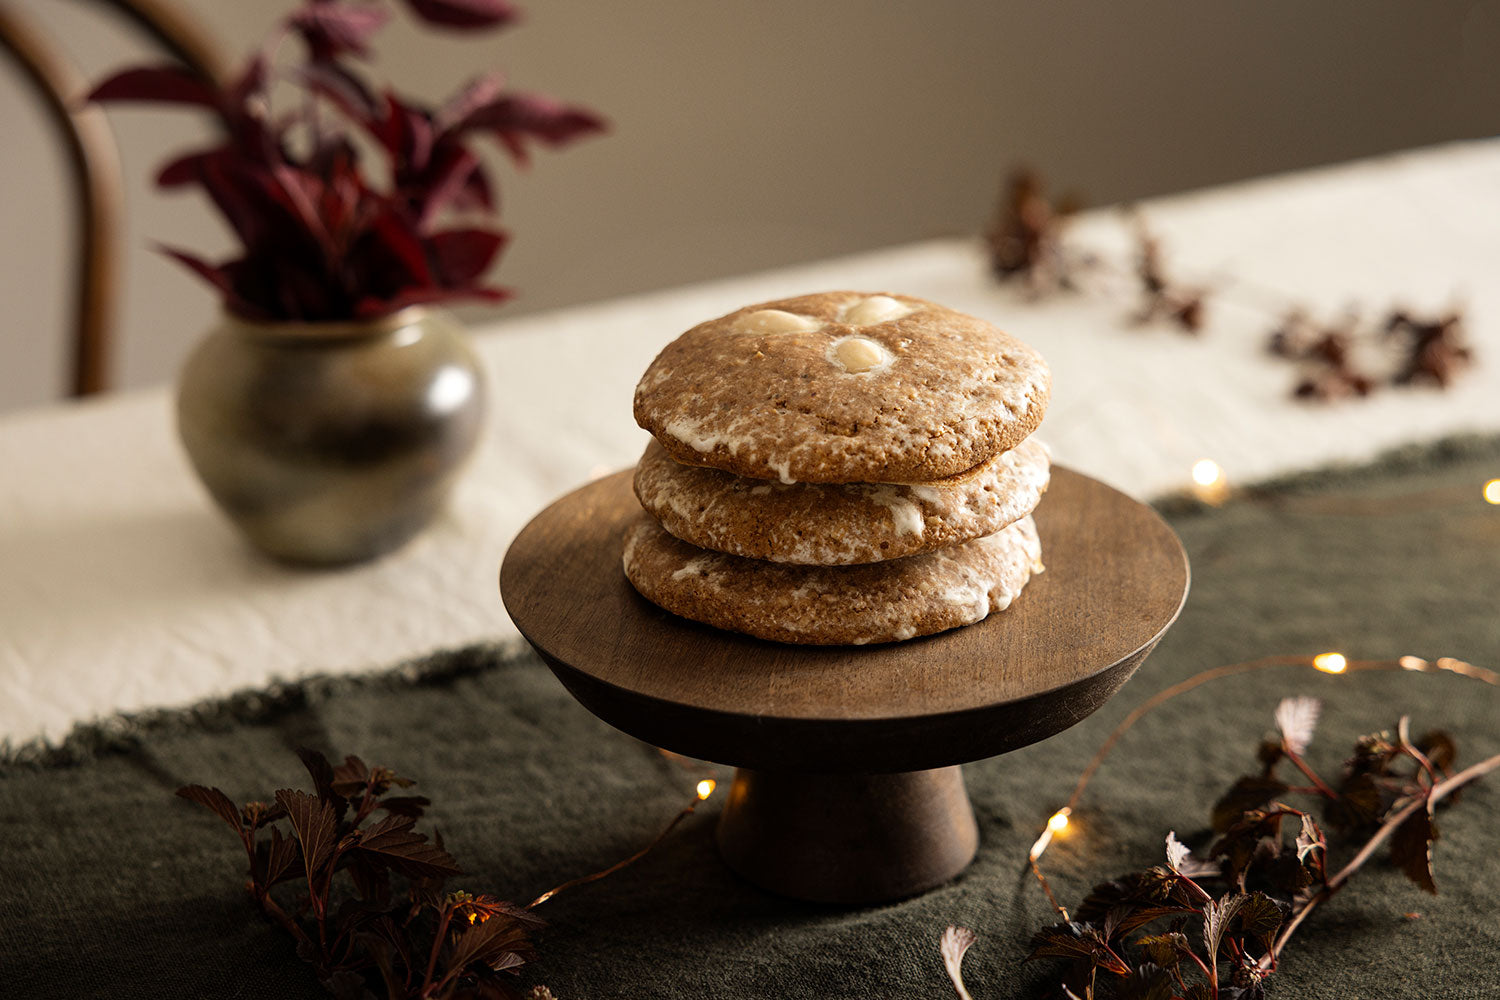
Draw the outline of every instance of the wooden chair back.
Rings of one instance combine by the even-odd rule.
[[[56,45],[9,0],[0,0],[0,48],[9,53],[45,107],[49,118],[63,140],[77,204],[77,265],[73,282],[74,302],[70,394],[77,397],[100,392],[109,387],[113,334],[118,315],[124,191],[115,139],[99,109],[81,104],[89,83]],[[225,80],[224,64],[206,34],[167,0],[93,0],[119,14],[163,50],[208,79]]]

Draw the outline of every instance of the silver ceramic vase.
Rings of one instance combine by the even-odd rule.
[[[216,502],[256,547],[280,560],[328,565],[367,560],[397,548],[421,530],[438,511],[479,436],[483,420],[484,392],[481,370],[460,324],[442,311],[416,306],[380,319],[359,322],[257,323],[226,315],[192,353],[178,380],[177,412],[180,437],[196,471]]]

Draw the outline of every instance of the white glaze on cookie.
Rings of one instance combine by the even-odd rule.
[[[864,644],[903,640],[970,624],[1011,606],[1033,574],[1042,571],[1040,545],[1031,517],[1026,517],[999,532],[943,549],[881,564],[838,567],[789,566],[700,550],[670,535],[644,513],[626,529],[625,574],[643,596],[671,612],[703,623],[777,641],[804,644]]]
[[[634,481],[637,498],[671,533],[700,547],[769,561],[807,565],[844,565],[897,558],[990,534],[1026,515],[1037,505],[1050,479],[1050,464],[1044,447],[1030,439],[955,478],[924,484],[785,484],[743,478],[717,470],[677,463],[656,441],[649,444],[638,465]]]

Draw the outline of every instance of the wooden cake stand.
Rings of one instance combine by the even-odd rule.
[[[605,722],[654,746],[738,768],[717,829],[721,854],[732,868],[755,884],[792,897],[834,903],[871,903],[910,896],[954,878],[973,860],[979,836],[958,765],[1016,750],[1062,731],[1091,714],[1119,689],[1175,619],[1186,596],[1189,575],[1185,554],[1173,531],[1149,508],[1079,473],[1055,467],[1050,488],[1035,514],[1046,568],[1007,610],[971,626],[908,642],[864,647],[793,646],[759,640],[678,618],[638,596],[621,569],[622,529],[639,511],[628,470],[594,482],[556,501],[523,529],[505,556],[499,579],[503,600],[519,629],[576,699]]]

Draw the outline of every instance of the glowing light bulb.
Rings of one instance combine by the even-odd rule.
[[[1317,670],[1332,674],[1339,674],[1345,671],[1347,667],[1347,660],[1345,656],[1336,652],[1326,652],[1314,657],[1313,664]]]
[[[1223,470],[1217,463],[1210,459],[1204,458],[1194,464],[1191,471],[1191,476],[1193,483],[1193,492],[1199,500],[1212,506],[1217,506],[1227,499],[1229,491],[1228,482]]]
[[[1500,479],[1491,479],[1483,486],[1483,496],[1486,502],[1493,505],[1500,505]]]
[[[716,787],[716,782],[712,779],[703,779],[697,784],[696,789],[697,796],[700,801],[708,799],[712,794]]]
[[[1192,478],[1199,486],[1210,487],[1224,482],[1224,475],[1220,466],[1211,459],[1204,458],[1195,463],[1192,469]]]
[[[1052,832],[1056,833],[1061,831],[1069,825],[1070,808],[1064,807],[1049,818],[1047,826]]]

